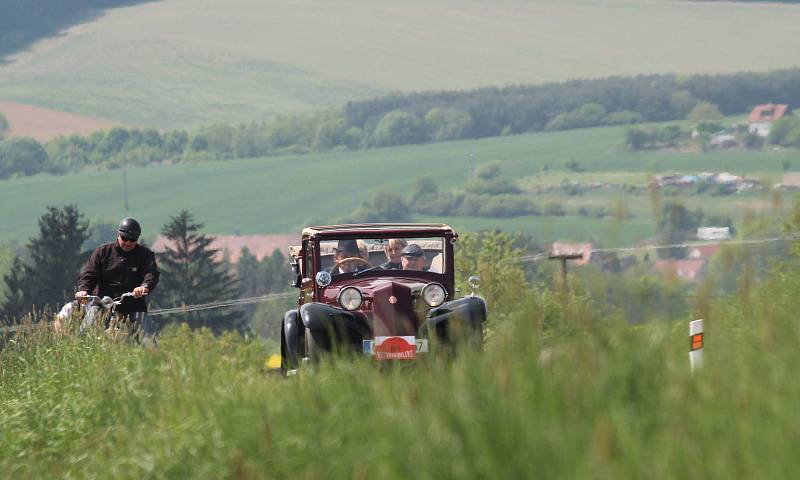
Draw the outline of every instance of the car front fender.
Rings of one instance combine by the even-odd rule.
[[[433,332],[438,338],[448,339],[453,328],[460,328],[472,331],[479,330],[487,317],[487,308],[485,300],[478,296],[471,296],[451,301],[430,310],[419,330],[421,337],[429,337]]]
[[[361,345],[361,341],[371,337],[371,330],[362,316],[348,311],[317,302],[303,304],[298,311],[304,327],[314,332],[315,335],[326,335],[330,338],[334,337],[338,341]]]

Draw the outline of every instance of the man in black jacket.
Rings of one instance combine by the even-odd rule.
[[[78,291],[75,297],[79,300],[89,295],[116,297],[128,292],[132,292],[132,297],[125,297],[120,305],[116,307],[116,312],[127,316],[134,324],[138,323],[144,340],[149,339],[153,332],[146,314],[147,310],[146,296],[153,291],[159,281],[159,272],[153,251],[137,243],[142,230],[136,219],[128,217],[123,219],[119,225],[116,241],[99,246],[91,255],[78,278]],[[93,326],[100,311],[100,305],[90,305],[87,309],[86,315],[81,326],[81,332]]]

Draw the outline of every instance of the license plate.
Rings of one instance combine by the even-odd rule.
[[[362,345],[364,354],[373,356],[378,360],[401,359],[415,359],[417,353],[428,353],[428,339],[420,338],[416,338],[412,336],[380,336],[372,340],[363,340]]]

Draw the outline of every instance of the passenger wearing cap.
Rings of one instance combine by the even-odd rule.
[[[412,270],[423,271],[427,270],[425,267],[425,257],[423,249],[417,244],[412,243],[406,246],[400,253],[402,266],[403,270]]]
[[[334,266],[331,267],[330,273],[334,275],[357,272],[370,266],[369,262],[361,257],[361,252],[356,240],[339,240],[336,247],[334,247]]]

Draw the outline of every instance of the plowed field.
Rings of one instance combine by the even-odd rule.
[[[0,110],[8,120],[12,136],[29,136],[41,141],[46,141],[61,135],[80,134],[84,135],[99,130],[108,129],[116,124],[110,121],[15,102],[0,101]]]

